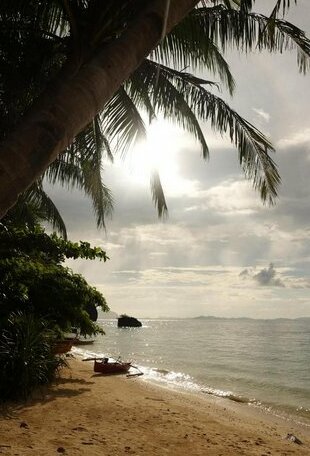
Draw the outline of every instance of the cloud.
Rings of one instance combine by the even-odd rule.
[[[187,211],[191,211],[195,209],[211,209],[220,213],[225,213],[225,215],[249,215],[254,213],[261,208],[261,202],[255,193],[251,188],[248,181],[232,180],[229,179],[218,184],[207,190],[203,190],[193,193],[192,197],[196,202],[204,200],[200,205],[192,206],[187,207]]]
[[[267,123],[270,121],[270,114],[263,110],[264,109],[258,108],[253,108],[253,111],[261,118]]]
[[[285,149],[289,150],[289,148],[302,145],[310,145],[310,128],[303,128],[305,129],[301,129],[296,132],[292,133],[289,135],[280,139],[276,144],[278,148]]]
[[[274,277],[276,276],[276,272],[272,263],[271,263],[268,268],[269,269],[265,268],[263,269],[253,277],[260,285],[267,286],[279,286],[283,287],[285,286],[283,282],[278,278]]]
[[[261,286],[280,287],[285,287],[284,283],[280,278],[276,277],[277,273],[272,263],[271,262],[269,266],[270,267],[261,269],[257,274],[253,273],[253,271],[246,268],[240,272],[239,277],[246,278],[251,278]]]

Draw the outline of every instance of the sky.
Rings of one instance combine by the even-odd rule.
[[[264,206],[258,194],[244,177],[238,165],[237,152],[226,137],[214,134],[207,125],[203,125],[211,153],[209,161],[203,161],[199,146],[189,135],[161,119],[149,128],[148,141],[130,152],[125,161],[117,160],[113,165],[105,164],[104,181],[112,191],[115,203],[112,219],[107,219],[107,230],[97,230],[90,202],[79,192],[68,192],[58,187],[46,187],[60,210],[67,225],[69,238],[73,240],[86,240],[106,250],[110,260],[105,263],[97,261],[68,261],[68,265],[76,272],[81,273],[104,294],[112,311],[141,317],[194,317],[200,315],[212,315],[220,317],[287,318],[310,316],[310,185],[309,180],[310,158],[310,108],[309,75],[301,75],[298,71],[295,51],[287,51],[281,55],[256,52],[246,56],[230,50],[226,55],[237,83],[233,100],[225,92],[221,94],[241,115],[254,124],[270,138],[276,149],[275,158],[282,180],[276,206]],[[149,187],[149,169],[154,164],[158,167],[168,203],[169,217],[164,221],[159,220],[153,204]],[[289,19],[310,34],[310,5],[308,0],[299,0],[298,7],[292,6]],[[257,5],[263,9],[276,2],[257,0]]]

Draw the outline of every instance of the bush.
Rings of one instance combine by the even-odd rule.
[[[32,392],[38,386],[46,384],[54,379],[60,367],[66,365],[64,359],[53,355],[51,347],[54,335],[47,328],[46,322],[36,317],[32,314],[27,314],[20,311],[10,315],[5,328],[1,331],[0,338],[0,397],[2,401],[13,399],[26,399]]]
[[[102,294],[88,283],[83,277],[63,265],[66,258],[96,259],[106,261],[107,257],[104,251],[85,242],[75,243],[61,239],[54,235],[47,235],[41,227],[37,226],[32,230],[26,228],[7,227],[0,223],[0,374],[0,400],[27,398],[35,388],[51,381],[65,360],[53,354],[51,346],[55,345],[55,337],[62,338],[64,332],[71,331],[74,326],[81,335],[91,335],[104,332],[95,322],[98,307],[107,312],[108,307]]]
[[[108,256],[98,247],[91,248],[87,242],[73,243],[59,238],[55,235],[48,236],[39,226],[34,232],[27,229],[8,228],[0,224],[0,331],[11,313],[20,311],[30,314],[49,322],[49,328],[57,327],[63,331],[71,331],[72,326],[77,328],[82,335],[93,335],[103,331],[94,323],[98,307],[105,311],[109,310],[105,299],[101,293],[93,287],[80,275],[63,265],[65,258],[76,258],[106,260]]]

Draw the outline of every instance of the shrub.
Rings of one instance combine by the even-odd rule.
[[[46,322],[36,317],[32,314],[27,314],[20,311],[12,313],[8,319],[6,327],[1,331],[0,338],[0,397],[2,401],[10,399],[26,399],[32,392],[36,388],[49,382],[54,379],[60,367],[66,364],[63,358],[53,355],[51,349],[53,334],[47,327]]]

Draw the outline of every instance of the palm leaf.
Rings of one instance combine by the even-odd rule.
[[[57,208],[51,199],[43,189],[42,180],[38,180],[29,188],[23,196],[25,200],[28,204],[32,205],[38,209],[38,215],[40,219],[46,220],[62,235],[64,239],[67,239],[67,234],[65,224]]]
[[[65,224],[57,208],[49,196],[44,192],[41,181],[35,183],[19,196],[17,203],[10,209],[3,220],[14,224],[14,226],[26,226],[30,229],[34,229],[39,222],[47,222],[51,224],[56,231],[65,239],[67,239],[67,234]]]
[[[79,162],[79,157],[70,150],[69,150],[59,156],[49,167],[45,173],[44,177],[52,184],[56,184],[58,182],[69,189],[77,188],[78,189],[82,189],[84,183],[83,176]]]
[[[207,144],[199,123],[194,113],[185,98],[183,93],[177,89],[171,82],[168,76],[168,68],[155,62],[149,60],[145,60],[136,71],[136,77],[140,79],[149,92],[150,99],[153,105],[155,112],[159,112],[163,114],[165,118],[172,120],[184,129],[192,134],[201,144],[203,156],[207,158],[209,152]],[[203,80],[197,78],[201,83]],[[211,81],[204,81],[209,84]],[[179,72],[179,74],[188,74]]]
[[[202,87],[192,86],[188,91],[188,95],[192,108],[201,120],[210,120],[212,128],[219,132],[223,133],[228,131],[231,140],[238,149],[240,163],[247,177],[253,181],[254,188],[260,191],[262,200],[273,204],[277,194],[277,188],[280,182],[280,178],[275,163],[268,154],[268,150],[273,152],[273,147],[263,134],[259,131],[250,123],[244,119],[227,105],[223,100],[212,94]],[[183,81],[180,87],[184,87]]]
[[[151,175],[150,186],[151,186],[152,198],[157,209],[158,215],[160,218],[165,217],[168,215],[168,210],[165,198],[163,189],[161,184],[160,177],[157,171],[153,171]]]
[[[156,117],[156,113],[150,97],[150,91],[149,87],[145,84],[143,79],[140,76],[140,72],[136,70],[124,84],[125,89],[130,97],[134,102],[137,107],[145,111],[148,116],[149,122],[150,124]]]
[[[110,192],[103,183],[102,178],[102,163],[104,151],[111,160],[114,160],[108,139],[103,134],[99,116],[97,116],[75,139],[72,145],[66,152],[59,156],[55,162],[51,164],[46,173],[46,177],[52,184],[59,182],[68,188],[76,188],[84,191],[91,199],[98,227],[105,227],[105,217],[111,215],[113,204],[113,200]]]
[[[103,123],[102,128],[105,134],[112,143],[116,144],[115,148],[123,153],[135,143],[135,142],[146,138],[146,129],[142,117],[134,103],[123,87],[121,87],[107,104],[104,109],[101,116]]]
[[[231,94],[234,89],[235,83],[228,64],[212,39],[209,39],[204,30],[204,25],[201,21],[197,21],[197,16],[192,13],[185,17],[181,23],[170,32],[150,55],[151,59],[155,60],[166,65],[171,65],[178,69],[190,67],[194,69],[204,70],[207,69],[214,74],[219,74],[220,79],[229,90]]]
[[[154,104],[161,110],[163,100],[168,100],[171,110],[165,110],[165,114],[178,121],[182,114],[188,119],[188,108],[196,119],[210,122],[213,129],[223,134],[228,132],[230,139],[239,151],[239,161],[247,177],[252,179],[254,188],[260,191],[262,199],[272,204],[277,194],[277,188],[280,182],[280,178],[275,163],[267,153],[274,150],[268,139],[257,129],[233,110],[220,98],[216,96],[202,86],[203,82],[190,74],[171,69],[161,65],[158,87],[152,94]],[[147,60],[144,64],[150,70],[144,72],[150,77],[153,68],[153,79],[157,64]],[[194,133],[190,124],[181,122],[182,126],[190,132]],[[168,87],[164,93],[160,92],[160,87]],[[203,144],[203,155],[207,157]],[[149,79],[144,77],[146,85]],[[183,112],[183,105],[187,107]],[[176,105],[178,110],[173,110]],[[178,100],[183,99],[182,103]]]
[[[247,52],[257,47],[261,50],[266,49],[271,52],[277,51],[281,53],[286,49],[297,49],[297,53],[299,70],[304,72],[309,68],[310,42],[303,31],[286,21],[274,18],[273,22],[274,26],[270,28],[270,18],[261,14],[253,13],[243,14],[239,11],[234,9],[229,9],[222,4],[215,8],[199,8],[192,11],[191,15],[197,23],[204,31],[207,39],[213,42],[224,50],[229,46],[234,46],[240,50]]]
[[[296,4],[297,4],[297,0],[277,0],[277,1],[273,10],[270,16],[275,18],[279,13],[282,7],[282,12],[283,16],[284,16],[290,7],[290,4],[294,2]]]
[[[90,196],[92,201],[93,207],[96,217],[96,222],[98,227],[105,227],[105,216],[111,216],[113,208],[113,199],[110,190],[104,185],[102,181],[101,170],[101,158],[94,156],[91,161],[85,161],[82,165],[83,179],[84,177],[83,189],[86,194]]]

